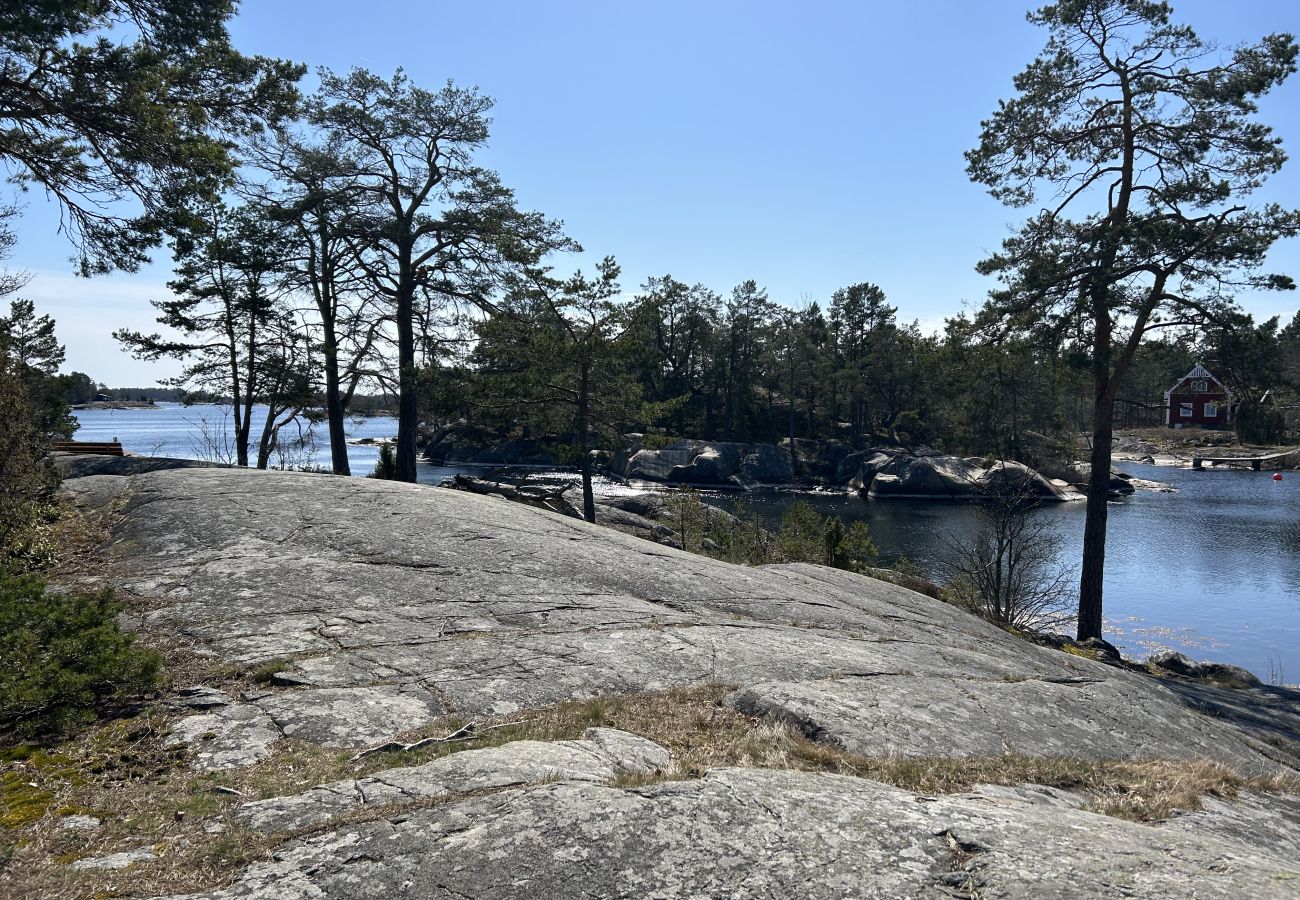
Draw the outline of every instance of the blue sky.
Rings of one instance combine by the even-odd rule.
[[[1011,93],[1011,79],[1041,47],[1044,33],[1025,22],[1021,2],[731,2],[581,3],[246,0],[231,30],[240,49],[344,70],[358,65],[386,75],[401,65],[416,82],[436,87],[449,78],[495,97],[493,140],[483,158],[518,194],[521,204],[561,219],[588,253],[555,262],[564,271],[613,253],[623,266],[625,290],[631,291],[648,276],[666,273],[725,292],[742,279],[755,278],[780,303],[824,302],[836,287],[859,281],[878,282],[904,318],[930,329],[984,296],[991,283],[974,272],[974,263],[997,246],[1021,213],[1001,206],[966,178],[962,153],[976,142],[980,121]],[[55,316],[73,368],[114,385],[151,383],[175,367],[132,361],[109,337],[115,327],[150,328],[149,299],[164,296],[168,258],[139,273],[85,281],[73,278],[54,212],[30,194],[13,263],[36,274],[26,294]],[[1175,0],[1176,18],[1228,46],[1275,31],[1300,32],[1300,3],[1293,0]],[[1262,116],[1300,157],[1300,75],[1265,100]],[[1258,197],[1300,205],[1300,159],[1295,159]],[[1245,298],[1244,305],[1258,316],[1295,314],[1300,298],[1292,294]],[[1271,267],[1300,276],[1300,240],[1276,248]]]

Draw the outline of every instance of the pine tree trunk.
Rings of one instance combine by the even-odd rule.
[[[332,470],[333,474],[346,476],[351,474],[345,432],[345,413],[341,397],[338,367],[338,357],[337,340],[332,322],[327,324],[324,337],[324,360],[326,385],[325,403],[330,443]]]
[[[399,284],[396,308],[396,322],[398,334],[399,397],[398,408],[398,432],[395,453],[395,480],[413,483],[416,479],[416,433],[418,425],[414,339],[413,303],[415,286],[409,258],[402,258],[399,264]]]
[[[1097,386],[1092,442],[1091,467],[1087,491],[1087,504],[1084,537],[1077,636],[1079,640],[1102,637],[1103,586],[1110,474],[1112,458],[1113,400],[1106,389],[1106,384],[1099,379]]]
[[[237,415],[236,436],[236,461],[238,466],[249,467],[249,439],[251,410],[244,412],[242,418]]]
[[[787,387],[788,401],[788,429],[789,449],[792,477],[797,476],[796,429],[795,384],[795,364],[793,348],[788,349],[788,383]]]
[[[586,521],[596,523],[596,518],[592,482],[589,426],[590,406],[589,384],[590,380],[590,369],[584,361],[580,369],[579,399],[577,413],[577,425],[580,453],[580,463],[583,497],[583,514]]]

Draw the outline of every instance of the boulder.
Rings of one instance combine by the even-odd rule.
[[[1118,648],[1101,638],[1091,637],[1077,644],[1085,650],[1093,652],[1100,662],[1111,664],[1118,664],[1123,660]]]
[[[703,487],[720,487],[733,488],[742,487],[737,477],[741,454],[742,445],[732,444],[706,444],[699,447],[688,463],[672,467],[665,479],[666,483]]]
[[[1054,501],[1061,499],[1062,488],[1031,468],[1022,463],[1008,460],[996,463],[983,472],[978,480],[985,490],[993,492],[1010,491],[1023,492],[1036,499]]]
[[[983,493],[982,477],[985,470],[979,465],[955,457],[927,457],[909,459],[897,475],[887,473],[877,474],[870,483],[868,495],[873,498],[976,499]]]
[[[794,477],[790,456],[787,450],[778,448],[770,444],[756,444],[750,446],[741,458],[740,467],[740,478],[747,483],[766,484],[786,484],[792,481]]]
[[[988,467],[980,458],[957,458],[926,450],[918,451],[921,455],[895,448],[880,448],[863,457],[857,475],[850,484],[874,499],[978,500],[993,492],[1011,488],[1027,490],[1030,496],[1040,501],[1054,502],[1083,499],[1082,495],[1066,484],[1053,482],[1022,463],[1011,461],[999,461]]]
[[[699,442],[680,441],[658,449],[640,449],[633,451],[618,468],[620,461],[617,456],[612,463],[616,472],[626,478],[662,482],[666,482],[670,473],[675,467],[688,466],[698,452]]]
[[[1126,496],[1135,493],[1136,488],[1132,481],[1132,476],[1121,472],[1116,471],[1111,474],[1108,485],[1109,494]]]
[[[1044,466],[1039,469],[1039,473],[1051,478],[1059,479],[1080,490],[1086,490],[1089,478],[1090,467],[1085,463],[1063,462]],[[1126,496],[1134,493],[1136,488],[1131,475],[1117,470],[1112,470],[1108,484],[1108,491],[1113,496]]]
[[[728,442],[679,441],[656,450],[640,449],[623,458],[617,455],[611,463],[615,472],[625,478],[699,487],[733,489],[743,487],[741,480],[742,460],[751,452],[748,445]],[[764,457],[760,451],[754,466],[760,466]]]
[[[855,473],[849,481],[849,486],[855,490],[866,491],[870,488],[875,477],[881,474],[898,477],[905,471],[912,458],[907,452],[897,448],[875,448],[852,456],[858,458]]]
[[[1262,684],[1258,678],[1242,667],[1223,663],[1194,661],[1178,651],[1167,650],[1151,655],[1148,664],[1184,677],[1206,681],[1226,687],[1255,688]]]

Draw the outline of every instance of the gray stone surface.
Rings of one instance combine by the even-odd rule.
[[[141,456],[116,456],[93,454],[54,453],[52,457],[66,478],[77,478],[95,475],[114,475],[121,476],[141,474],[153,471],[172,470],[182,468],[207,468],[216,467],[220,464],[199,460]]]
[[[379,685],[323,689],[311,692],[310,702],[304,703],[301,694],[294,692],[279,693],[257,700],[256,705],[270,717],[285,735],[330,747],[356,747],[384,740],[395,734],[422,726],[445,711],[429,692],[414,683],[401,686]]]
[[[818,739],[870,754],[1209,757],[1247,774],[1296,764],[1297,692],[1274,688],[1237,691],[1180,678],[1168,682],[1022,642],[952,607],[884,582],[810,565],[736,568],[582,522],[464,492],[327,476],[190,468],[69,479],[68,491],[112,530],[93,562],[97,577],[133,601],[131,624],[170,635],[198,652],[248,666],[283,659],[276,689],[236,699],[205,688],[179,692],[175,741],[190,744],[199,767],[241,766],[264,756],[285,733],[336,747],[378,743],[447,711],[471,718],[582,697],[712,681],[739,685],[729,700],[737,709],[782,719]],[[1295,798],[1250,795],[1152,828],[1083,812],[1073,794],[1036,788],[987,788],[962,796],[926,797],[860,779],[776,771],[725,770],[630,790],[616,786],[618,771],[663,769],[664,751],[635,736],[597,730],[574,742],[516,742],[243,806],[238,818],[255,828],[312,830],[210,897],[909,897],[1286,897],[1300,889]]]
[[[1257,688],[1262,686],[1262,682],[1246,669],[1235,665],[1213,662],[1197,662],[1176,651],[1168,650],[1151,655],[1148,663],[1182,676],[1225,686],[1239,688]]]
[[[785,484],[794,480],[794,472],[789,452],[770,444],[754,444],[747,448],[740,460],[740,477],[745,483],[768,484]]]
[[[745,481],[758,481],[757,475],[776,475],[776,471],[766,463],[763,447],[776,451],[771,445],[748,445],[741,443],[682,440],[658,449],[640,449],[628,455],[621,454],[615,458],[613,469],[625,478],[706,487],[740,488]]]
[[[240,710],[250,723],[334,746],[365,746],[418,726],[444,710],[467,716],[505,713],[567,699],[713,681],[740,685],[749,702],[855,747],[888,745],[896,752],[929,754],[976,746],[1000,752],[1004,738],[1025,753],[1056,753],[1071,743],[1064,735],[1095,734],[1100,753],[1182,756],[1201,750],[1238,768],[1256,770],[1288,756],[1292,733],[1247,746],[1239,728],[1187,710],[1189,699],[1159,681],[1023,642],[959,610],[894,585],[814,565],[739,567],[684,553],[574,519],[463,492],[361,479],[215,468],[189,468],[127,476],[98,475],[71,479],[65,485],[92,512],[112,505],[116,521],[95,562],[102,576],[139,601],[139,627],[167,630],[204,653],[249,665],[287,658],[278,680],[299,686],[267,694]]]
[[[1023,464],[1011,461],[999,462],[987,467],[981,460],[951,457],[931,452],[915,456],[897,450],[883,450],[863,460],[855,483],[871,497],[881,499],[905,499],[914,498],[960,500],[977,499],[992,490],[1011,484],[1043,501],[1051,502],[1083,500],[1083,495],[1066,483],[1050,481]]]
[[[512,790],[420,810],[389,820],[346,826],[281,848],[272,862],[255,865],[235,884],[206,898],[336,898],[729,897],[886,898],[1003,897],[1279,898],[1297,895],[1300,867],[1295,855],[1236,837],[1207,812],[1204,826],[1191,830],[1140,825],[1005,791],[930,798],[859,778],[731,768],[713,771],[698,781],[671,782],[633,790],[570,782]]]
[[[1149,679],[1134,675],[1104,679],[1057,680],[1054,676],[1009,680],[960,677],[936,678],[921,697],[913,693],[914,678],[885,674],[799,682],[760,683],[740,689],[728,701],[738,710],[755,715],[771,715],[795,725],[810,736],[868,756],[998,756],[1006,753],[1098,759],[1207,758],[1220,760],[1238,769],[1263,773],[1273,768],[1262,760],[1260,748],[1244,734],[1227,734],[1221,725],[1187,708],[1176,696],[1150,691]],[[1025,712],[1056,703],[1070,709],[1069,716],[1053,716],[1049,725]],[[1300,756],[1289,754],[1284,761],[1300,766]],[[1145,722],[1142,729],[1133,728],[1134,716]],[[932,690],[946,680],[946,690]]]
[[[220,770],[250,765],[267,757],[272,751],[272,745],[284,735],[270,716],[253,703],[231,703],[213,707],[210,711],[184,717],[178,720],[165,740],[167,746],[188,746],[191,751],[191,766],[200,771]]]
[[[321,785],[299,795],[252,802],[239,807],[234,817],[240,824],[263,831],[276,831],[320,824],[340,814],[358,808],[550,781],[610,782],[623,773],[651,774],[668,769],[672,761],[667,750],[645,738],[611,729],[593,727],[582,740],[547,742],[524,740],[490,748],[458,752],[418,766],[386,770],[373,776]]]

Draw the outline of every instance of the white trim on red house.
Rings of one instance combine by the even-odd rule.
[[[1194,379],[1207,379],[1214,382],[1225,394],[1223,409],[1229,413],[1225,423],[1231,418],[1234,397],[1228,387],[1198,362],[1188,373],[1174,383],[1169,389],[1164,392],[1165,422],[1166,427],[1171,426],[1172,410],[1171,398],[1176,388],[1188,381]]]

